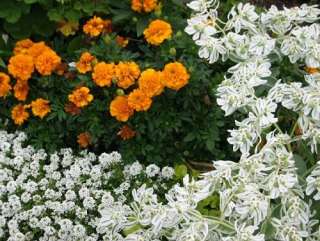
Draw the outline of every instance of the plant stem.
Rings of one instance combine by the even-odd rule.
[[[290,133],[290,137],[292,137],[295,132],[295,131],[298,126],[298,121],[296,121]]]

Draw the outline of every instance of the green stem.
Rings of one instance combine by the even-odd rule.
[[[275,128],[282,134],[283,134],[283,132],[277,123],[274,123]]]
[[[229,228],[229,229],[234,231],[235,230],[233,225],[232,225],[229,223],[225,221],[220,220],[222,219],[215,218],[211,216],[204,216],[208,219],[216,224]]]
[[[281,206],[281,202],[280,204],[278,204],[270,211],[269,211],[267,216],[264,222],[262,223],[261,230],[262,233],[265,233],[267,226],[267,224],[270,220],[274,212],[277,208]],[[271,206],[270,203],[270,199],[269,202],[269,206]]]
[[[304,178],[308,176],[317,166],[318,165],[314,165],[306,171],[302,176],[302,178]]]
[[[290,137],[293,137],[293,135],[295,131],[298,126],[298,121],[296,121],[290,133]]]

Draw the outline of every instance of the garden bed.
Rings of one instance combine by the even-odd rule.
[[[320,10],[315,1],[282,1],[194,0],[190,1],[168,0],[1,0],[0,8],[0,241],[221,241],[320,241],[320,169],[319,152],[320,130]]]

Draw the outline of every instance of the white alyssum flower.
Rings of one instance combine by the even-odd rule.
[[[174,176],[174,172],[175,173],[173,168],[168,166],[164,167],[163,167],[161,171],[161,177],[163,177],[165,179],[170,179]]]
[[[153,164],[152,164],[146,167],[146,175],[149,177],[154,177],[159,174],[160,170],[160,169],[157,165]]]

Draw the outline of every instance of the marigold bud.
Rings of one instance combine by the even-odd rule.
[[[171,47],[169,51],[170,55],[175,56],[176,54],[176,50],[173,46],[172,49]]]
[[[116,93],[118,96],[122,96],[125,95],[125,91],[124,93],[123,89],[118,89],[117,88]]]

